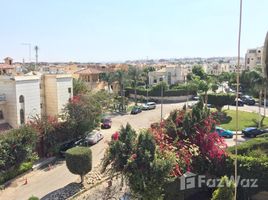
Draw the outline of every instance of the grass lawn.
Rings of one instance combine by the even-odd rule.
[[[239,127],[238,130],[241,130],[247,127],[256,126],[254,122],[251,120],[255,119],[258,120],[259,116],[257,113],[252,113],[243,111],[239,111],[238,117],[239,121],[238,126]],[[236,130],[236,111],[234,110],[223,110],[228,114],[226,115],[231,117],[231,119],[229,122],[225,123],[221,123],[221,125],[220,126],[225,129],[234,130]],[[264,120],[264,127],[268,127],[268,119],[267,116]]]

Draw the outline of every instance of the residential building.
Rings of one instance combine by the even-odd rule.
[[[186,78],[187,74],[183,73],[186,72],[182,69],[181,65],[168,65],[159,70],[151,72],[148,73],[149,79],[149,85],[152,85],[157,84],[163,80],[164,81],[169,85],[172,85],[180,82],[184,82]]]
[[[261,66],[262,64],[263,51],[263,47],[257,47],[259,48],[249,49],[248,49],[246,54],[245,57],[245,69],[247,70],[251,70],[258,66]]]
[[[96,90],[94,89],[99,89],[101,81],[100,80],[100,74],[103,73],[103,72],[96,68],[90,67],[92,68],[88,68],[80,70],[74,73],[79,75],[79,78],[86,82],[87,86],[88,84],[89,89]]]
[[[13,64],[13,59],[9,57],[6,57],[4,60],[4,64],[0,64],[0,75],[5,75],[12,74],[14,72],[15,68],[15,66]]]
[[[62,110],[64,107],[72,97],[73,96],[72,83],[72,75],[70,74],[44,74],[41,78],[40,90],[41,98],[41,112],[42,116],[56,116],[62,113]]]
[[[10,76],[4,75],[0,76],[0,125],[9,124],[11,127],[16,128],[30,120],[36,116],[57,116],[61,114],[62,110],[72,96],[73,95],[72,82],[72,76],[69,74],[48,74],[34,73],[37,75],[28,75]]]
[[[40,96],[40,78],[37,76],[0,76],[0,92],[1,96],[0,101],[0,118],[1,116],[0,124],[4,124],[7,123],[14,128],[16,128],[25,123],[33,117],[37,115],[40,115],[41,111],[40,105],[41,101]]]

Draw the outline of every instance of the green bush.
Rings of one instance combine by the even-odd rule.
[[[18,129],[13,129],[1,135],[0,136],[0,172],[4,172],[14,167],[18,167],[21,163],[29,160],[33,157],[34,153],[37,136],[37,134],[35,130],[28,126],[24,126]]]
[[[213,192],[213,195],[211,200],[233,200],[234,198],[234,191],[235,187],[234,182],[230,181],[227,176],[223,176],[225,177],[222,177],[220,183],[222,187],[220,187]]]
[[[217,93],[210,93],[208,94],[207,95],[207,100],[208,100],[207,102],[212,105],[215,106],[218,111],[221,111],[222,107],[229,104],[229,105],[233,103],[235,100],[235,95],[234,95],[223,93],[215,94]]]
[[[266,152],[266,156],[268,159],[267,155],[268,151],[268,137],[259,137],[249,140],[238,146],[237,147],[237,151],[239,155],[244,155],[248,156],[250,152],[257,149],[262,150],[264,152]],[[228,151],[232,153],[235,153],[235,147],[232,147],[228,148]]]
[[[33,163],[31,162],[25,162],[23,163],[22,163],[17,167],[0,173],[0,185],[5,183],[6,181],[10,180],[23,173],[31,169],[33,165]]]
[[[76,174],[80,175],[81,179],[81,184],[83,181],[83,176],[89,172],[92,168],[92,154],[91,149],[90,149],[86,147],[75,147],[66,151],[66,164],[70,172]]]
[[[29,200],[39,200],[39,198],[34,196],[33,196],[28,199]]]

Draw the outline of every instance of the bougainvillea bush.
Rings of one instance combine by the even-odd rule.
[[[143,131],[137,136],[136,132],[131,128],[129,124],[119,132],[119,136],[117,140],[112,140],[107,151],[104,161],[104,169],[111,164],[112,171],[121,172],[128,181],[128,185],[133,192],[143,197],[143,199],[159,199],[164,198],[165,190],[165,186],[173,182],[186,172],[190,171],[196,173],[207,173],[213,171],[211,170],[224,162],[225,158],[225,144],[223,139],[219,137],[215,130],[216,123],[215,118],[203,104],[201,101],[191,110],[176,110],[172,112],[168,118],[160,123],[154,123],[151,128]]]

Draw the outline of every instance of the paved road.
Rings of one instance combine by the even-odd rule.
[[[3,191],[0,191],[0,199],[7,200],[21,200],[28,199],[32,195],[40,197],[40,198],[51,192],[61,188],[67,185],[72,182],[79,182],[79,177],[70,173],[66,167],[65,163],[64,161],[54,166],[51,170],[39,170],[29,173],[23,177],[15,180],[8,188]],[[149,127],[151,123],[155,122],[160,121],[160,105],[157,105],[156,109],[148,111],[144,111],[137,115],[117,115],[112,117],[113,124],[111,129],[103,130],[104,139],[97,144],[91,147],[93,155],[93,166],[97,166],[104,154],[107,143],[110,139],[112,134],[122,125],[126,125],[127,122],[131,124],[131,126],[137,130]],[[171,111],[177,108],[181,108],[185,103],[178,103],[174,104],[163,104],[163,117],[167,116]],[[234,139],[225,139],[228,146],[234,145]],[[242,142],[246,140],[239,135],[237,141]],[[23,186],[24,178],[27,178],[28,184]],[[257,108],[253,107],[250,107],[250,112]],[[243,108],[247,108],[246,106]]]

